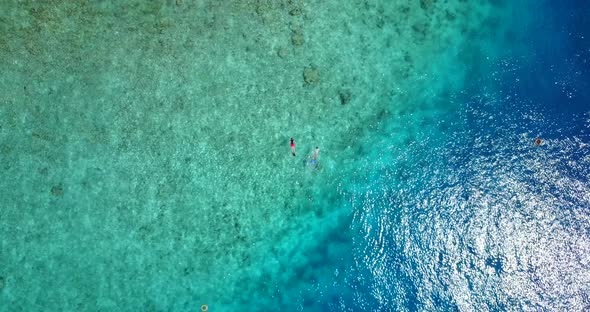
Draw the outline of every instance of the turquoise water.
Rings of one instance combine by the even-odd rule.
[[[497,82],[535,63],[536,52],[528,40],[547,13],[539,14],[541,5],[525,1],[280,1],[20,1],[10,0],[0,5],[0,169],[0,311],[197,311],[203,303],[212,311],[311,311],[466,310],[505,309],[514,300],[522,308],[538,299],[509,281],[530,278],[516,273],[503,278],[510,287],[510,300],[483,298],[500,303],[490,306],[464,294],[489,291],[494,285],[449,278],[452,282],[435,282],[437,272],[451,276],[447,269],[479,265],[461,262],[461,255],[477,254],[483,235],[467,246],[452,243],[462,239],[448,206],[464,207],[478,198],[501,198],[501,188],[513,186],[515,195],[528,186],[507,178],[488,186],[498,160],[512,157],[508,150],[522,151],[521,159],[535,159],[530,149],[519,148],[536,136],[553,133],[532,122],[550,114],[549,110],[536,113],[525,97],[504,112],[502,99],[520,94]],[[515,257],[489,256],[477,278],[503,284],[489,276],[508,268]],[[558,153],[574,153],[574,136],[548,138],[547,159]],[[431,256],[429,251],[446,242],[456,250],[456,256]],[[306,165],[316,146],[320,147],[318,169]],[[571,165],[587,175],[587,153]],[[582,177],[571,180],[586,197],[589,191]],[[478,203],[466,216],[491,214]],[[474,185],[463,202],[457,184],[468,185]],[[289,138],[296,139],[297,157],[290,156]],[[547,214],[529,220],[547,222],[560,218]],[[582,108],[574,122],[587,129]],[[548,186],[557,176],[550,175],[535,184]],[[507,149],[489,149],[489,140],[505,145]],[[508,120],[506,128],[494,123],[495,118]],[[484,132],[487,125],[496,125],[497,133]],[[588,197],[580,198],[579,206],[588,208]],[[588,290],[572,282],[578,294]],[[468,227],[479,234],[486,226]],[[565,250],[568,238],[558,233]],[[480,171],[479,180],[465,177]],[[582,87],[570,92],[584,96]],[[575,188],[559,188],[568,195]],[[540,166],[541,159],[527,165]]]

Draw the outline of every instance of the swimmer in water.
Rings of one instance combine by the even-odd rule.
[[[316,148],[312,157],[312,159],[317,160],[318,155],[320,150],[319,151],[319,147],[316,147]]]
[[[311,165],[316,165],[317,167],[317,160],[319,153],[320,150],[319,147],[316,147],[316,148],[313,155],[309,161],[310,166]]]
[[[541,146],[543,142],[543,140],[541,138],[537,137],[534,142],[536,146]]]
[[[295,149],[295,143],[293,138],[290,139],[290,143],[291,151],[293,156],[296,156]]]

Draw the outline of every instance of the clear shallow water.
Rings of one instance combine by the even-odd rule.
[[[300,2],[169,2],[156,4],[96,2],[50,5],[8,2],[2,16],[2,107],[2,206],[0,222],[0,275],[5,279],[0,295],[0,310],[159,310],[193,311],[206,302],[212,311],[275,310],[581,310],[588,306],[588,140],[587,45],[585,8],[576,2],[553,7],[550,3],[466,2],[376,3]],[[321,171],[312,171],[304,166],[305,154],[320,145]],[[302,71],[310,66],[320,69],[320,83],[306,86]],[[299,158],[290,157],[287,143],[292,135],[298,142]],[[531,142],[539,134],[547,143],[536,149]],[[294,45],[295,34],[303,34],[304,44]]]

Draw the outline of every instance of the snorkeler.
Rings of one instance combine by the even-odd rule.
[[[312,157],[313,160],[317,160],[317,159],[319,152],[319,147],[316,146],[316,148]]]
[[[319,147],[316,147],[316,148],[313,155],[309,161],[309,165],[315,165],[317,168],[318,162],[317,164],[317,160],[319,153]]]
[[[291,151],[293,156],[296,156],[295,149],[295,143],[293,138],[290,139],[290,143]]]

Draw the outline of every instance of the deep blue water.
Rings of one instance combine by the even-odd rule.
[[[498,58],[482,59],[480,64],[467,64],[471,70],[469,83],[459,92],[440,100],[453,102],[456,108],[438,116],[437,127],[424,127],[404,149],[392,148],[383,152],[378,161],[360,171],[358,178],[358,189],[347,193],[353,212],[351,224],[351,254],[345,276],[337,278],[337,288],[319,283],[319,287],[332,294],[321,297],[326,309],[353,311],[428,311],[581,310],[590,309],[589,264],[584,248],[590,243],[590,188],[589,183],[590,173],[590,3],[582,1],[542,2],[530,5],[536,10],[523,12],[532,16],[522,50],[508,44]],[[543,146],[535,148],[533,141],[538,136],[544,140]]]

